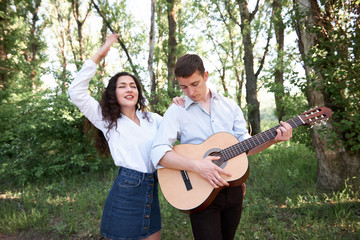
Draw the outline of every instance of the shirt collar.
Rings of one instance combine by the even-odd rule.
[[[192,100],[192,99],[187,96],[185,96],[185,102],[184,106],[186,110],[187,109],[191,106],[189,105],[196,104],[198,103]],[[213,101],[214,100],[219,99],[219,94],[214,91],[213,91],[210,89],[209,89],[211,93],[211,97]]]

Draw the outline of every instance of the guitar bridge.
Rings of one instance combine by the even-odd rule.
[[[186,171],[184,170],[180,170],[180,172],[182,176],[184,182],[187,190],[188,191],[192,189],[193,189],[193,188],[190,181],[189,177]]]

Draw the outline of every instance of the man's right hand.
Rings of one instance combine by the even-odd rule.
[[[213,163],[214,160],[218,160],[220,158],[217,156],[208,156],[201,160],[197,160],[191,159],[186,158],[174,151],[167,151],[161,159],[158,164],[161,166],[174,169],[191,171],[196,173],[206,180],[215,188],[217,188],[225,186],[229,186],[229,183],[220,175],[224,175],[230,177],[232,175],[227,171],[219,167]]]
[[[209,181],[210,184],[215,188],[217,188],[225,186],[229,186],[229,183],[220,175],[222,174],[231,177],[231,174],[227,171],[219,167],[211,161],[217,160],[220,158],[217,156],[207,156],[207,157],[199,161],[195,161],[197,162],[197,171],[196,171],[200,176]]]

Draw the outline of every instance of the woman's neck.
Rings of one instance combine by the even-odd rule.
[[[125,115],[128,118],[133,121],[138,125],[140,125],[140,121],[136,114],[136,110],[135,108],[127,109],[129,108],[124,108],[121,110],[121,114]]]

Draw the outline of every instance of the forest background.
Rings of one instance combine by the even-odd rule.
[[[141,80],[150,110],[163,114],[174,96],[182,95],[172,74],[176,58],[186,53],[196,53],[205,59],[205,66],[210,72],[210,87],[235,100],[243,110],[253,135],[277,125],[279,120],[287,120],[315,106],[326,106],[332,109],[332,116],[325,124],[311,128],[301,127],[295,130],[291,144],[297,144],[313,154],[316,164],[316,186],[318,190],[343,191],[351,186],[352,200],[359,188],[360,156],[360,87],[358,75],[360,68],[360,30],[359,1],[274,0],[268,1],[158,0],[139,1],[77,0],[2,0],[0,4],[0,131],[0,174],[2,201],[10,199],[8,192],[34,184],[49,183],[48,190],[57,189],[56,182],[76,176],[87,176],[106,172],[114,168],[112,159],[99,157],[83,131],[84,117],[68,99],[67,88],[86,59],[90,58],[113,30],[119,34],[119,44],[115,44],[107,58],[101,62],[96,75],[91,81],[90,92],[98,99],[110,76],[116,72],[124,70],[134,73]],[[360,210],[356,210],[355,218],[359,220]]]

